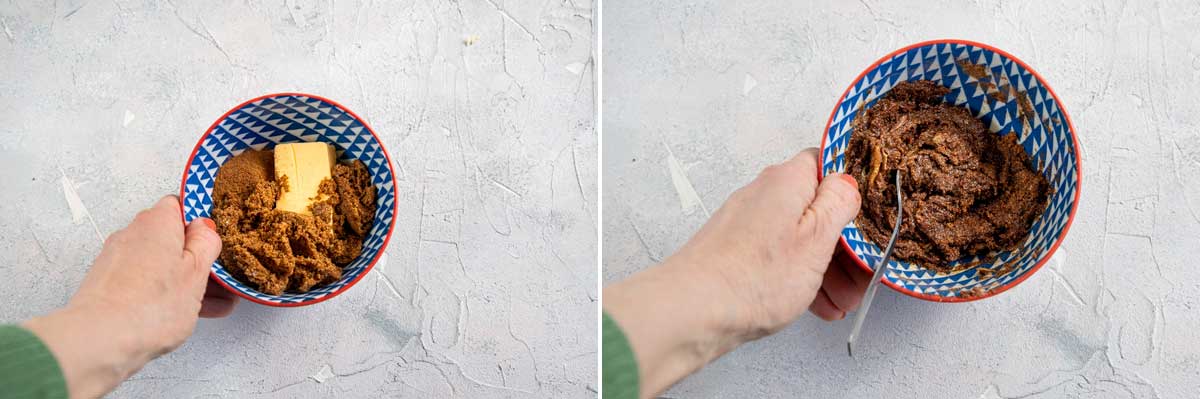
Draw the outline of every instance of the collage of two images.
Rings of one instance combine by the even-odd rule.
[[[391,398],[1188,398],[1200,396],[1200,346],[1189,334],[1200,326],[1200,276],[1187,272],[1200,254],[1200,105],[1190,89],[1200,84],[1200,5],[1182,2],[909,2],[576,0],[322,1],[13,0],[0,4],[0,230],[8,299],[0,302],[0,398]]]

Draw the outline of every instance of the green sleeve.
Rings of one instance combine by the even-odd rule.
[[[0,325],[0,392],[4,398],[68,398],[66,383],[55,357],[37,336],[25,329],[14,325]]]
[[[639,374],[634,355],[626,336],[617,324],[608,314],[604,312],[602,330],[602,390],[604,399],[634,399],[638,397],[639,389]]]

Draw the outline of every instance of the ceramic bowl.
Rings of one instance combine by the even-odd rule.
[[[1061,102],[1044,79],[1025,63],[1003,51],[984,44],[960,40],[935,40],[904,47],[881,58],[860,74],[838,100],[825,129],[821,149],[821,175],[845,171],[845,152],[853,134],[852,123],[859,112],[870,107],[900,81],[932,80],[952,89],[943,99],[947,103],[967,108],[996,134],[1015,134],[1036,167],[1049,181],[1054,191],[1044,212],[1034,223],[1028,236],[1014,249],[956,260],[951,266],[981,262],[979,266],[950,273],[940,273],[917,264],[893,259],[888,264],[883,283],[909,296],[937,302],[962,302],[994,296],[1017,285],[1032,275],[1049,260],[1066,235],[1077,208],[1081,175],[1079,158],[1080,150],[1074,129]],[[882,256],[881,246],[866,239],[853,222],[841,232],[840,245],[856,259],[858,264],[870,272]]]
[[[364,242],[362,252],[355,260],[344,267],[342,278],[334,283],[317,287],[306,293],[284,293],[280,295],[270,295],[258,291],[232,277],[218,261],[211,266],[211,276],[228,290],[251,301],[266,305],[286,307],[310,305],[332,298],[347,290],[368,273],[383,253],[394,227],[395,199],[395,182],[390,158],[379,139],[361,117],[334,101],[314,95],[298,93],[278,93],[255,98],[236,106],[216,120],[200,138],[187,162],[180,189],[183,218],[186,223],[198,217],[210,217],[213,205],[211,195],[217,170],[232,157],[248,149],[261,150],[271,148],[278,144],[300,142],[325,142],[335,147],[340,161],[360,159],[368,168],[377,191],[377,204],[372,227]]]

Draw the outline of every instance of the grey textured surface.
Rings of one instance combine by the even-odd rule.
[[[380,135],[396,163],[399,209],[397,226],[387,251],[387,261],[343,295],[315,306],[293,309],[271,308],[244,302],[228,319],[202,321],[192,339],[178,351],[153,362],[115,392],[112,397],[592,397],[596,388],[596,130],[594,124],[593,6],[589,0],[530,2],[491,0],[431,1],[267,1],[0,1],[0,207],[0,268],[8,291],[0,304],[0,320],[15,321],[46,312],[66,302],[100,248],[100,237],[124,226],[137,210],[178,189],[181,172],[196,141],[212,121],[238,102],[269,92],[302,91],[330,97],[362,115]],[[65,192],[75,191],[90,215],[72,215]]]
[[[668,397],[803,397],[826,398],[921,397],[985,398],[1144,397],[1179,398],[1200,396],[1200,344],[1193,334],[1200,329],[1200,275],[1196,271],[1200,228],[1200,117],[1194,88],[1200,87],[1200,4],[1178,1],[854,2],[766,0],[697,2],[612,0],[604,2],[604,214],[603,278],[608,283],[654,263],[680,247],[733,190],[752,179],[761,168],[819,143],[820,133],[838,96],[862,70],[889,51],[923,40],[952,37],[981,41],[1011,52],[1033,66],[1057,91],[1073,121],[1083,148],[1082,196],[1077,216],[1059,258],[1021,285],[997,297],[967,304],[934,304],[882,289],[858,345],[863,356],[850,360],[844,352],[849,320],[827,324],[807,315],[781,333],[740,348],[669,390]],[[690,205],[686,189],[679,195],[668,167],[673,153],[701,201]]]

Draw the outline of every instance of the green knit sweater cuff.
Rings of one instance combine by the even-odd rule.
[[[627,338],[615,321],[608,314],[604,312],[602,330],[602,390],[604,399],[633,399],[638,397],[639,389],[639,375],[634,354]]]
[[[0,325],[0,394],[6,398],[68,398],[67,386],[63,374],[55,357],[39,338],[29,331],[16,325]]]

